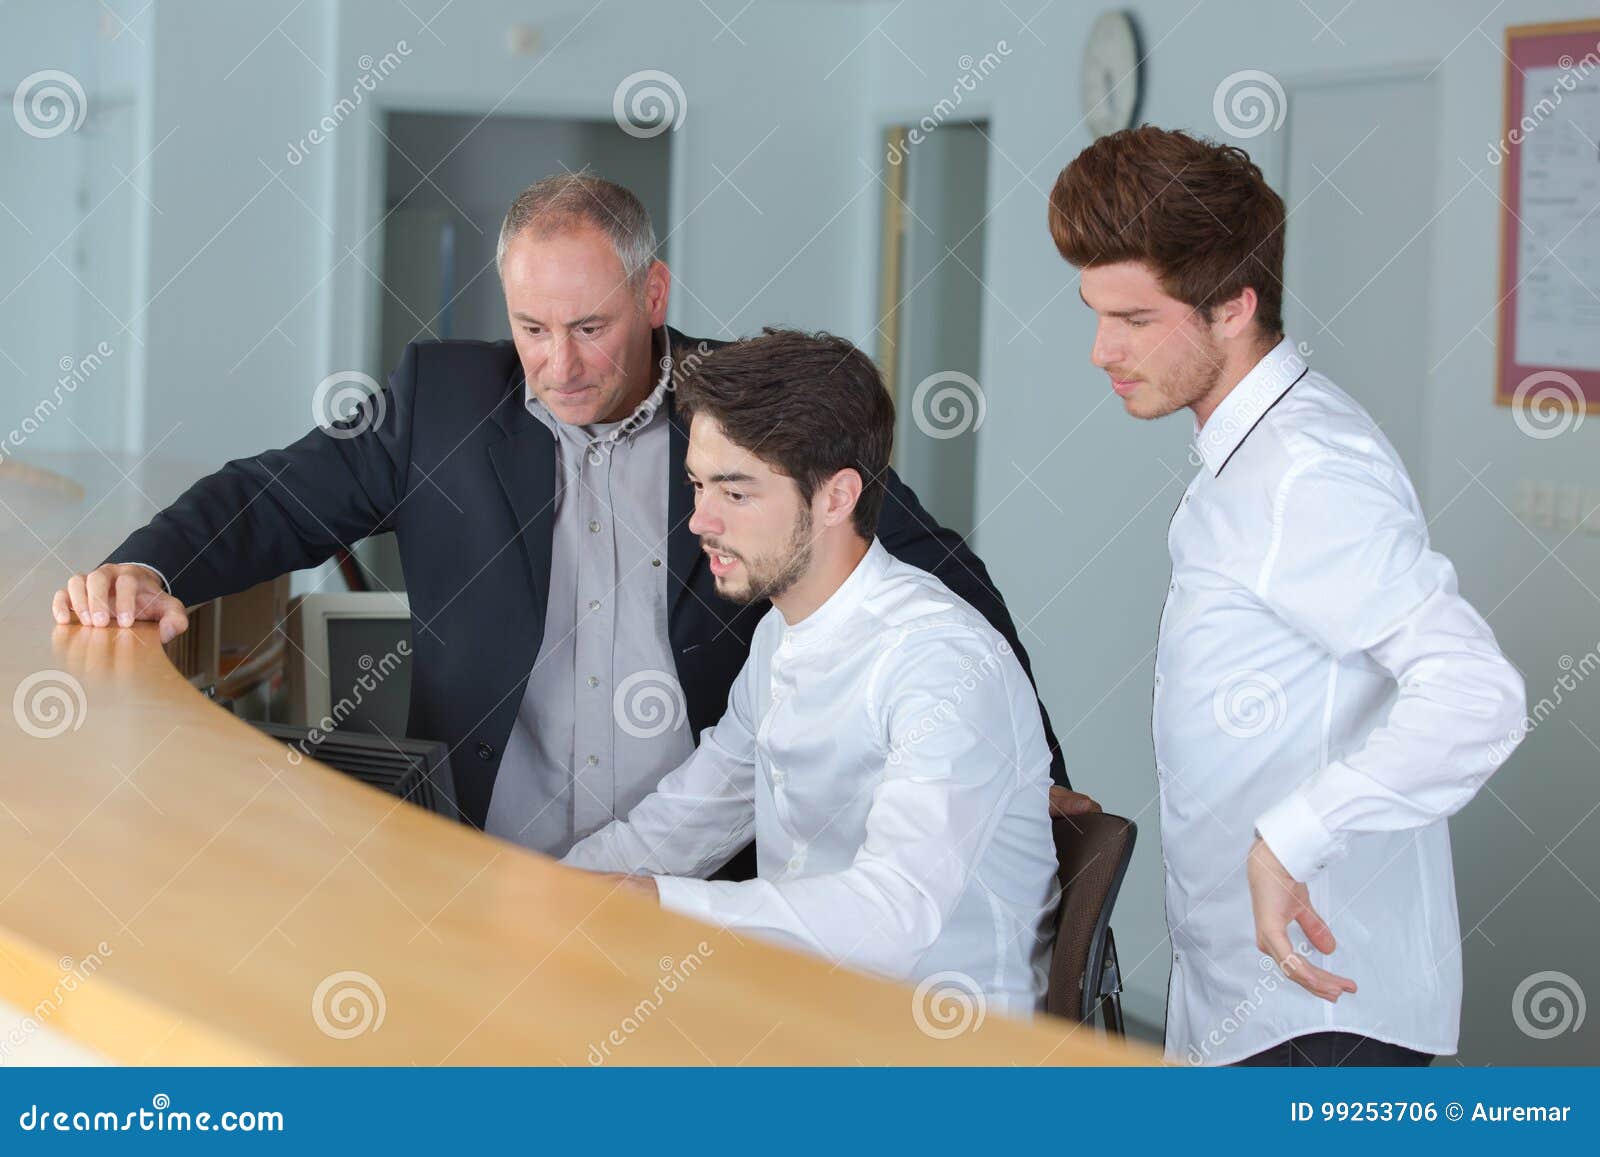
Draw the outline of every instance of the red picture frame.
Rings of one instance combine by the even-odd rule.
[[[1505,36],[1505,84],[1504,131],[1499,143],[1490,150],[1490,159],[1502,167],[1502,195],[1496,397],[1498,404],[1530,406],[1553,400],[1563,407],[1600,412],[1600,369],[1517,361],[1516,333],[1518,290],[1530,271],[1519,269],[1518,237],[1523,215],[1521,168],[1523,140],[1528,132],[1523,124],[1527,69],[1556,67],[1581,77],[1584,85],[1600,84],[1600,20],[1516,26],[1507,28]],[[1599,210],[1583,227],[1600,230]]]

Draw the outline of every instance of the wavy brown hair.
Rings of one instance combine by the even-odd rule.
[[[1077,268],[1131,261],[1148,265],[1168,295],[1205,313],[1249,287],[1257,293],[1256,319],[1265,337],[1281,338],[1285,205],[1243,149],[1148,125],[1100,137],[1062,170],[1050,195],[1048,217],[1051,235],[1062,256]]]

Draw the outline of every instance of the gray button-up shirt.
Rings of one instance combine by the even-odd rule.
[[[667,566],[670,426],[665,404],[672,363],[665,329],[655,336],[663,373],[653,392],[624,420],[581,427],[559,421],[528,388],[524,404],[549,429],[557,444],[552,561],[543,640],[500,765],[486,821],[487,832],[554,856],[562,856],[578,840],[628,812],[695,749],[668,639]]]

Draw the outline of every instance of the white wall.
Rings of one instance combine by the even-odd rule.
[[[375,107],[446,109],[483,115],[492,112],[610,118],[615,91],[627,76],[647,68],[669,72],[683,88],[685,112],[674,141],[673,220],[658,224],[676,280],[670,314],[673,324],[696,336],[728,337],[787,320],[846,330],[868,297],[859,262],[874,175],[846,161],[846,140],[858,124],[864,84],[862,53],[842,60],[858,16],[848,5],[758,5],[735,19],[729,32],[703,7],[638,3],[540,5],[494,0],[450,7],[424,32],[402,6],[366,0],[340,6],[334,58],[343,69],[363,52],[379,57],[404,38],[412,53],[335,136],[339,180],[334,192],[335,254],[351,248],[373,267],[381,211],[372,196],[372,161],[360,122]],[[365,367],[361,320],[372,307],[375,280],[351,259],[330,278],[331,368]],[[511,56],[506,49],[506,29],[516,21],[538,25],[547,51],[543,57]]]
[[[1011,54],[964,99],[956,117],[987,116],[992,137],[984,370],[989,415],[980,435],[977,544],[1019,618],[1076,784],[1141,824],[1141,842],[1115,921],[1134,1015],[1159,1023],[1168,973],[1149,722],[1153,644],[1169,569],[1164,530],[1186,479],[1187,417],[1149,425],[1129,420],[1087,360],[1093,324],[1046,232],[1046,196],[1057,172],[1086,144],[1076,67],[1095,7],[1054,4],[1023,28],[1035,9],[942,2],[871,8],[871,118],[876,124],[922,116],[953,91],[963,57],[980,58],[1004,39]],[[1493,405],[1493,311],[1497,296],[1498,176],[1484,156],[1501,131],[1504,7],[1489,15],[1444,1],[1324,7],[1331,32],[1303,5],[1218,0],[1199,6],[1177,1],[1130,4],[1145,35],[1147,92],[1140,119],[1221,137],[1211,110],[1216,85],[1237,69],[1266,69],[1284,84],[1421,65],[1437,72],[1438,160],[1430,235],[1432,310],[1415,325],[1433,374],[1391,386],[1425,393],[1425,469],[1414,478],[1432,519],[1436,546],[1455,559],[1464,592],[1485,614],[1537,700],[1554,686],[1563,653],[1577,660],[1600,644],[1600,538],[1522,527],[1509,512],[1521,478],[1600,486],[1600,420],[1547,442],[1522,436],[1507,409]],[[1481,797],[1453,821],[1467,988],[1461,1059],[1468,1063],[1542,1063],[1600,1059],[1593,1029],[1542,1042],[1519,1033],[1510,1016],[1514,987],[1534,971],[1562,970],[1598,994],[1600,820],[1590,819],[1600,758],[1600,689],[1583,685],[1523,746]],[[1590,5],[1531,1],[1517,6],[1518,23],[1593,16]],[[1284,143],[1265,136],[1244,144],[1275,173]],[[875,322],[870,302],[854,328],[865,335]],[[1040,544],[1056,544],[1042,566]]]
[[[149,335],[137,361],[150,385],[114,448],[141,450],[170,435],[214,463],[294,438],[310,426],[313,388],[327,373],[355,367],[382,376],[374,343],[382,217],[381,138],[371,131],[371,115],[382,108],[611,118],[613,95],[623,78],[645,68],[669,71],[684,89],[687,111],[675,138],[674,222],[661,227],[677,280],[672,320],[692,333],[727,337],[786,319],[846,330],[869,295],[855,261],[865,240],[873,174],[841,160],[863,98],[865,54],[849,54],[859,14],[851,5],[775,5],[727,15],[731,31],[698,4],[677,9],[640,0],[533,5],[504,0],[404,6],[376,0],[311,0],[299,5],[216,5],[194,0],[155,0],[138,22],[149,59],[139,154],[148,202],[130,233],[150,258],[135,287],[133,325]],[[56,36],[66,67],[88,75],[83,55],[94,47],[95,4],[53,11],[41,2],[2,14],[23,39]],[[544,38],[542,55],[513,56],[506,32],[515,21],[536,25]],[[350,112],[338,109],[374,63],[393,52],[399,61]],[[33,50],[0,57],[4,79],[15,84],[41,56]],[[0,363],[22,390],[41,370],[30,363],[21,374]],[[321,144],[304,146],[325,116],[336,122]]]
[[[138,138],[147,105],[151,13],[127,12],[128,26],[90,0],[25,0],[0,8],[0,95],[5,115],[0,140],[0,438],[0,454],[7,457],[93,445],[115,451],[123,448],[138,414],[143,327],[132,315],[141,284],[146,173],[136,163],[143,154]],[[13,121],[13,94],[25,86],[29,94],[58,93],[25,116],[35,136]],[[40,75],[47,72],[68,74],[70,83]],[[56,133],[56,127],[79,122],[79,128]]]

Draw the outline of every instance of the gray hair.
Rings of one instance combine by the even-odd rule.
[[[630,285],[642,292],[644,274],[656,259],[657,239],[647,211],[634,193],[620,185],[586,172],[569,172],[539,180],[517,196],[503,222],[496,250],[496,268],[501,271],[508,242],[530,229],[545,237],[584,224],[598,229],[610,240]]]

